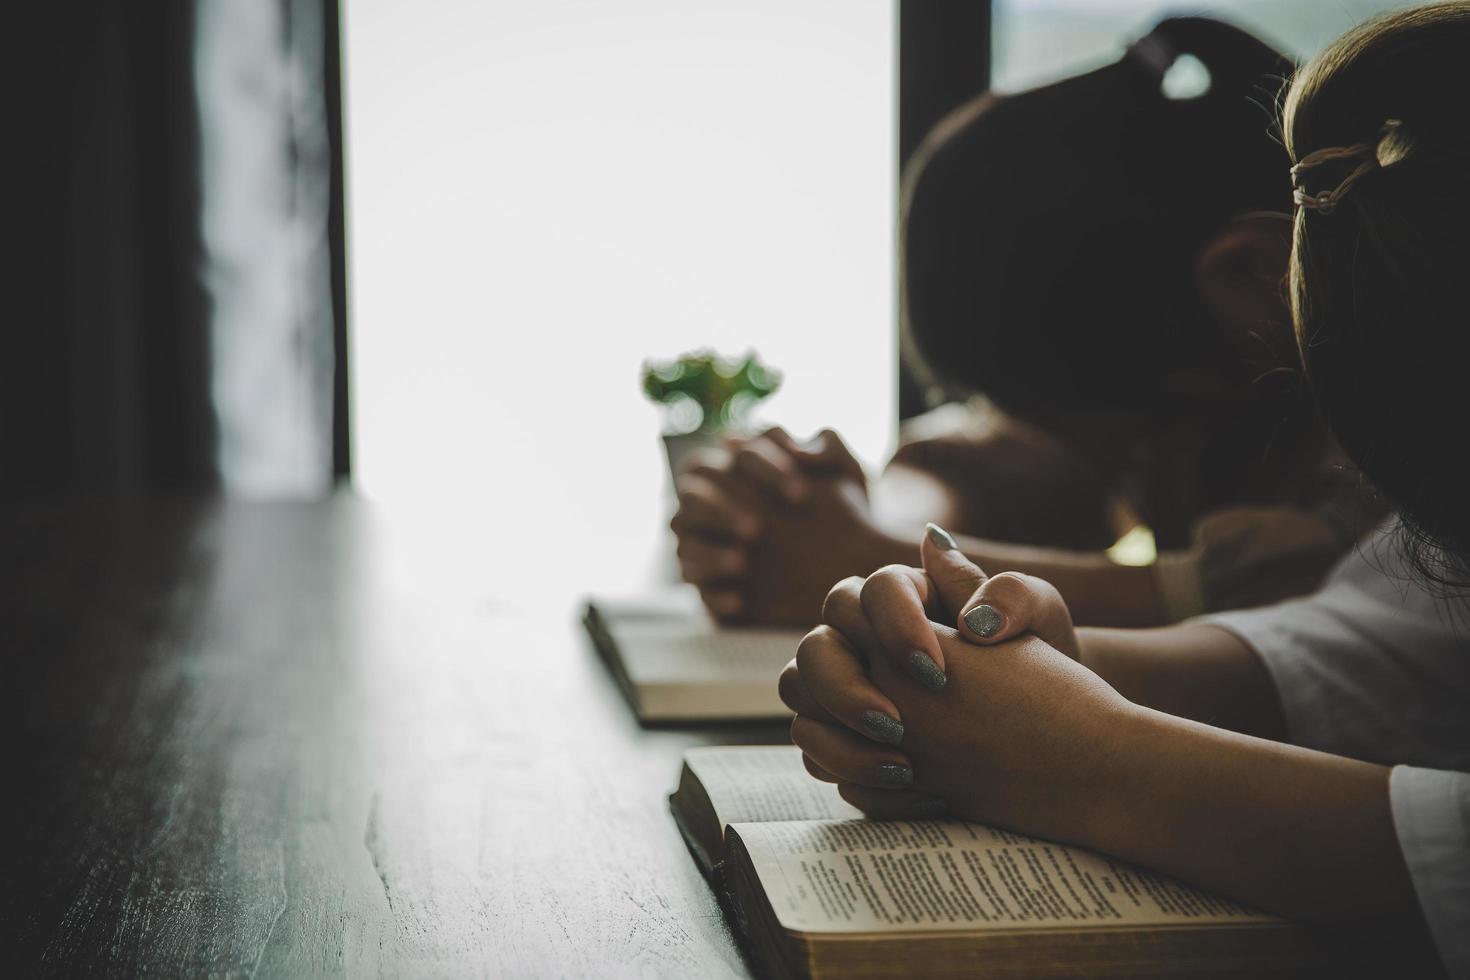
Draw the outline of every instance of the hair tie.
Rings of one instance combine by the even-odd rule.
[[[1294,203],[1301,208],[1327,214],[1333,211],[1350,188],[1365,175],[1383,167],[1384,141],[1401,127],[1401,120],[1390,119],[1383,124],[1376,140],[1343,147],[1328,147],[1311,152],[1290,168]],[[1302,172],[1325,164],[1343,160],[1359,160],[1359,164],[1334,188],[1310,195],[1303,185]],[[1397,157],[1386,162],[1396,162]]]

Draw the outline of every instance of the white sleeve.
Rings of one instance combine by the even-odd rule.
[[[1390,778],[1391,805],[1396,834],[1425,917],[1449,978],[1470,978],[1470,774],[1401,766],[1393,768]]]
[[[1464,768],[1470,760],[1470,715],[1461,683],[1436,683],[1433,673],[1400,654],[1431,649],[1438,637],[1413,637],[1408,623],[1396,624],[1410,642],[1404,647],[1344,613],[1336,604],[1313,597],[1263,609],[1212,615],[1195,620],[1231,631],[1256,652],[1270,676],[1281,703],[1289,741],[1305,747],[1388,765],[1404,763],[1454,769]],[[1456,651],[1457,659],[1470,666],[1470,651]]]
[[[1449,976],[1470,980],[1470,594],[1443,598],[1415,585],[1381,531],[1343,560],[1317,595],[1262,609],[1215,615],[1198,620],[1233,632],[1257,653],[1270,675],[1282,705],[1289,738],[1298,745],[1396,766],[1390,776],[1390,799],[1396,835],[1423,912]]]
[[[1323,647],[1338,646],[1351,641],[1350,633],[1310,601],[1295,600],[1267,608],[1212,615],[1196,620],[1228,630],[1256,652],[1270,676],[1282,706],[1289,741],[1295,744],[1337,754],[1358,755],[1343,743],[1359,725],[1344,724],[1343,714],[1371,712],[1371,706],[1356,705],[1351,686],[1347,692],[1336,690],[1343,686],[1336,670],[1329,670],[1321,655]]]
[[[1210,615],[1196,620],[1231,631],[1255,651],[1269,673],[1283,709],[1289,740],[1306,747],[1389,765],[1405,764],[1460,771],[1470,770],[1470,597],[1442,598],[1414,585],[1393,563],[1394,552],[1379,537],[1364,543],[1341,563],[1318,594],[1265,608]]]

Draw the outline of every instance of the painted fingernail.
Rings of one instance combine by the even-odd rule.
[[[918,682],[929,690],[936,693],[942,691],[948,682],[945,674],[931,657],[922,651],[914,651],[908,655],[907,664],[909,671]]]
[[[995,635],[1000,629],[1003,624],[1003,617],[997,609],[987,604],[981,604],[966,612],[963,618],[966,625],[977,635],[981,637],[989,637]]]
[[[956,551],[960,549],[954,538],[943,528],[931,522],[926,524],[926,535],[935,546],[944,551]]]
[[[863,713],[861,720],[861,726],[871,739],[881,742],[891,744],[900,744],[904,733],[904,727],[897,719],[878,711],[870,710]]]
[[[913,770],[909,766],[891,763],[886,763],[878,766],[875,772],[877,782],[881,785],[895,787],[904,787],[912,785],[914,778]]]
[[[944,819],[948,814],[948,808],[947,801],[941,798],[937,798],[923,801],[914,805],[912,811],[916,819]]]

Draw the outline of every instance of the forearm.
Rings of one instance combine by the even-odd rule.
[[[1152,568],[1116,564],[1103,551],[1076,551],[1006,543],[974,538],[957,537],[962,551],[989,574],[1014,571],[1039,577],[1051,583],[1065,599],[1074,622],[1080,625],[1135,628],[1160,625],[1166,622]]]
[[[987,572],[1018,571],[1049,580],[1066,599],[1075,622],[1090,625],[1126,627],[1152,626],[1167,623],[1152,568],[1117,565],[1103,551],[1073,550],[1048,546],[1003,542],[963,534],[973,521],[974,495],[941,474],[908,461],[895,461],[870,485],[871,515],[884,540],[875,543],[874,553],[886,563],[914,563],[914,540],[926,522],[932,521],[955,533],[963,552]]]
[[[1418,919],[1413,887],[1399,850],[1390,809],[1387,768],[1227,731],[1146,709],[1135,709],[1119,735],[1103,800],[1093,809],[1085,840],[1092,846],[1290,918],[1324,923],[1408,926]]]
[[[963,554],[991,575],[1013,570],[1048,580],[1063,595],[1075,623],[1096,626],[1140,628],[1159,625],[1165,621],[1151,568],[1118,565],[1101,552],[1078,552],[996,542],[955,534]],[[892,563],[911,565],[916,561],[918,530],[896,529],[889,519],[864,549],[871,570]],[[944,527],[945,521],[925,517]]]
[[[1234,634],[1214,626],[1193,624],[1144,630],[1085,628],[1077,630],[1081,662],[1135,704],[1236,732],[1277,740],[1286,739],[1285,723],[1276,689],[1258,655]]]

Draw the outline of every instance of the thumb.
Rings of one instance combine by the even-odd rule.
[[[1072,659],[1079,659],[1079,649],[1068,607],[1056,588],[1041,578],[1007,571],[989,578],[960,552],[953,538],[935,525],[930,524],[921,551],[926,572],[935,583],[944,612],[956,616],[957,628],[962,637],[973,644],[990,645],[1030,632]]]
[[[933,611],[942,618],[953,618],[959,616],[988,579],[984,571],[965,556],[952,536],[937,524],[929,523],[921,546],[921,562],[926,574],[936,588],[931,601],[937,608]]]
[[[793,443],[793,453],[807,465],[817,469],[851,477],[866,482],[866,476],[861,464],[838,434],[830,429],[824,429],[805,444]]]

